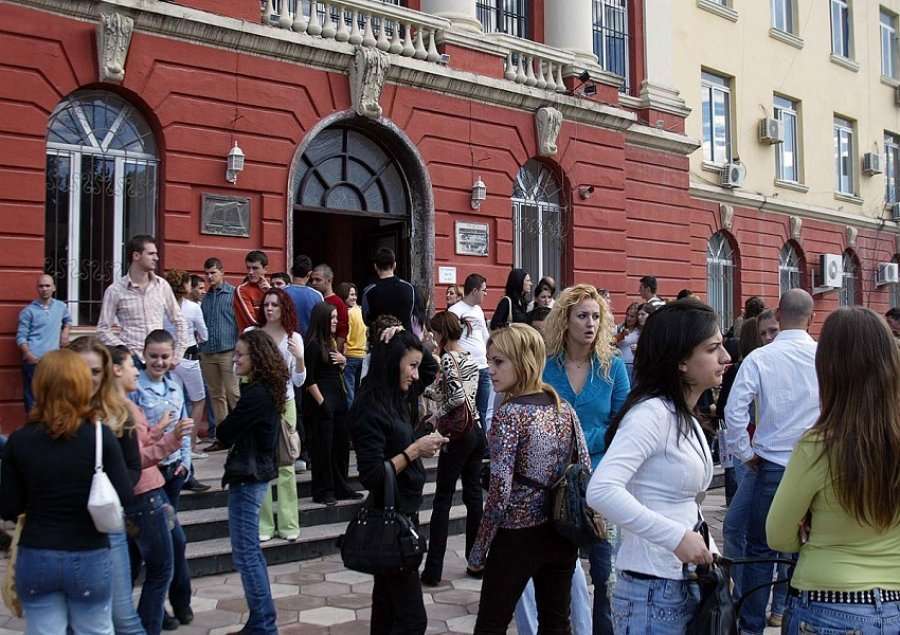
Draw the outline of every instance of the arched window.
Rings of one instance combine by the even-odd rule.
[[[730,241],[724,232],[718,232],[709,239],[707,247],[707,293],[710,306],[715,310],[719,317],[723,331],[730,327],[734,319],[734,254]]]
[[[840,306],[848,306],[861,304],[861,300],[860,269],[858,260],[855,254],[850,250],[846,250],[843,255],[843,285],[840,290],[839,295],[839,302]]]
[[[532,158],[519,170],[514,184],[512,204],[515,238],[515,266],[523,268],[536,280],[550,275],[561,285],[563,243],[565,231],[560,183],[547,166]]]
[[[779,256],[779,290],[781,295],[790,290],[802,287],[802,263],[800,255],[794,245],[789,242],[782,247]]]
[[[52,113],[48,128],[46,168],[45,241],[45,270],[56,279],[58,297],[68,303],[75,324],[95,324],[98,317],[104,289],[123,273],[124,244],[131,235],[154,234],[156,227],[158,157],[152,130],[138,112],[120,97],[104,91],[80,91],[63,100]]]

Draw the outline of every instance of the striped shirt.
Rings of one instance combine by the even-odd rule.
[[[183,316],[169,284],[162,278],[149,271],[149,282],[143,289],[132,282],[130,275],[126,275],[109,286],[104,293],[101,311],[97,326],[97,333],[101,341],[108,346],[124,345],[135,355],[142,359],[145,338],[151,331],[164,328],[164,316],[167,316],[176,329],[174,357],[176,363],[180,361],[187,344],[187,323]],[[118,334],[111,329],[114,324],[118,324],[120,328]]]
[[[212,354],[230,351],[235,348],[237,336],[237,328],[233,306],[235,294],[235,287],[225,281],[213,288],[209,289],[201,304],[201,308],[208,333],[208,340],[200,344],[200,352]]]

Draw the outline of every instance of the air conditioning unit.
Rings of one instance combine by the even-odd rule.
[[[882,173],[881,164],[881,156],[877,153],[870,152],[863,155],[863,173],[870,176]]]
[[[843,285],[843,257],[839,254],[822,254],[820,257],[820,276],[818,281],[820,286],[832,289],[841,288]]]
[[[772,118],[764,118],[759,121],[758,126],[758,138],[761,143],[772,145],[773,144],[782,143],[784,140],[784,126],[782,121]]]
[[[879,263],[877,268],[876,277],[876,286],[881,286],[900,283],[900,266],[896,263]]]
[[[890,203],[888,207],[890,211],[891,219],[896,222],[900,222],[900,202],[896,202],[894,203]]]
[[[738,162],[731,162],[725,164],[722,168],[720,178],[720,185],[725,188],[734,189],[742,186],[746,177],[746,169],[744,165]]]

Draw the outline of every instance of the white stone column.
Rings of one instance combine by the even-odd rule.
[[[574,53],[578,62],[596,64],[598,60],[593,50],[593,0],[546,0],[544,6],[544,40],[547,45]]]
[[[448,19],[457,27],[462,30],[479,33],[483,30],[477,17],[475,0],[422,0],[421,7],[423,12]]]
[[[688,112],[676,86],[673,63],[674,56],[673,31],[673,0],[643,0],[644,20],[645,63],[646,75],[640,87],[640,97],[646,106],[677,112],[686,117]]]

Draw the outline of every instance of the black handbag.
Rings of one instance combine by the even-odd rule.
[[[737,635],[737,614],[731,592],[731,580],[727,562],[720,560],[716,555],[712,564],[698,566],[693,574],[688,574],[689,578],[698,581],[701,593],[701,600],[693,617],[686,627],[686,635]],[[693,531],[700,532],[708,548],[710,543],[708,526],[701,516]]]
[[[345,567],[352,570],[374,575],[395,574],[417,570],[427,549],[426,540],[418,531],[412,519],[398,511],[395,506],[397,487],[396,476],[391,461],[384,461],[384,507],[380,509],[370,505],[371,498],[360,509],[356,518],[350,522],[345,533],[339,540],[342,559]]]

